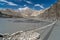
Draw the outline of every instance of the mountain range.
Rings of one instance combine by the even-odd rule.
[[[8,9],[0,10],[1,13],[6,14],[9,16],[9,15],[13,17],[29,17],[27,18],[32,17],[45,18],[55,18],[56,16],[59,17],[60,15],[60,10],[59,12],[60,8],[60,5],[59,7],[60,3],[59,1],[58,3],[57,3],[53,5],[50,6],[52,7],[49,7],[43,10],[38,10],[40,11],[36,10],[33,10],[27,7],[17,9],[17,10]]]
[[[5,14],[15,17],[35,17],[39,15],[41,15],[39,14],[46,12],[44,11],[48,9],[48,8],[43,10],[37,11],[38,10],[33,10],[27,7],[23,8],[20,8],[16,10],[9,9],[1,10],[0,11],[1,12],[4,14]]]

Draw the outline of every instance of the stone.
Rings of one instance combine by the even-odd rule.
[[[21,31],[23,32],[17,32],[12,34],[11,37],[7,38],[9,40],[35,40],[40,39],[40,34],[36,32],[29,31],[25,32]]]

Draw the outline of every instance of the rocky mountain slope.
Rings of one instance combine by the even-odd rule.
[[[17,18],[20,17],[21,18],[21,17],[28,17],[29,18],[29,17],[31,18],[31,17],[44,18],[46,19],[46,18],[49,18],[50,19],[50,18],[59,18],[60,17],[60,2],[57,2],[56,4],[52,5],[50,8],[47,8],[43,10],[37,11],[37,10],[33,10],[27,7],[24,8],[20,8],[16,10],[6,9],[6,10],[0,10],[0,17],[1,15],[5,17],[5,16],[8,16],[8,17],[17,17]],[[2,15],[2,14],[5,14],[5,15]],[[1,14],[1,13],[3,13]]]
[[[48,9],[37,11],[38,10],[33,10],[29,8],[25,8],[27,7],[15,10],[8,9],[2,10],[0,10],[0,15],[1,13],[6,15],[2,15],[2,16],[6,16],[15,17],[36,17],[41,14],[45,12],[45,10],[46,10]]]
[[[46,18],[44,19],[49,18],[47,19],[53,18],[51,19],[56,18],[60,18],[60,1],[58,2],[50,7],[50,8],[43,13],[38,16],[38,17],[42,18]]]

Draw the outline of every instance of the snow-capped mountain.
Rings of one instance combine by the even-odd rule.
[[[33,10],[27,7],[23,8],[20,8],[15,11],[19,12],[22,16],[26,17],[24,16],[29,17],[34,16],[34,17],[39,15],[43,13],[50,8],[50,7],[43,10],[39,10],[39,11],[37,10]]]
[[[43,10],[38,10],[40,11],[36,10],[33,10],[27,7],[24,8],[19,8],[16,10],[7,9],[0,12],[2,12],[2,13],[14,16],[27,17],[33,17],[34,16],[35,17],[43,13],[50,8],[47,8]]]

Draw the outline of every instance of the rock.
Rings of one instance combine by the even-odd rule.
[[[26,32],[18,32],[14,33],[15,34],[10,37],[6,39],[13,40],[35,40],[40,39],[40,34],[36,32],[28,31]]]

